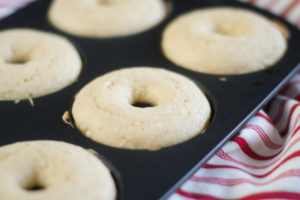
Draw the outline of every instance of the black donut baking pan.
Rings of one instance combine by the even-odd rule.
[[[168,1],[173,5],[170,13],[162,23],[148,31],[131,36],[107,39],[92,39],[74,36],[61,32],[49,24],[46,13],[50,2],[49,0],[40,0],[23,9],[0,22],[0,29],[19,27],[26,27],[53,32],[67,37],[77,46],[82,53],[86,65],[77,82],[56,93],[34,99],[34,107],[27,101],[22,101],[17,104],[11,101],[0,101],[0,146],[18,141],[47,139],[64,141],[93,149],[108,160],[114,165],[121,177],[120,183],[122,187],[121,198],[126,200],[141,199],[165,199],[185,180],[210,157],[241,128],[243,124],[261,108],[300,68],[300,35],[299,30],[278,17],[261,10],[234,0],[191,0],[187,1],[179,0]],[[96,77],[113,70],[132,66],[156,66],[180,73],[198,82],[209,98],[214,112],[210,124],[204,133],[184,143],[154,151],[128,150],[113,148],[95,142],[85,137],[77,130],[65,124],[62,120],[62,115],[69,107],[75,94],[86,84]],[[268,69],[257,72],[241,75],[212,75],[190,71],[177,66],[166,59],[160,50],[160,41],[163,30],[170,21],[182,13],[198,8],[210,7],[213,6],[231,6],[247,8],[262,14],[268,18],[277,20],[287,28],[290,34],[287,51],[282,59],[276,64]]]

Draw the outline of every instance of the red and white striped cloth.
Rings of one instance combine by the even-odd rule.
[[[18,9],[36,0],[0,0],[0,19],[1,19],[11,14],[17,10]]]
[[[245,126],[240,132],[238,136],[234,138],[223,147],[201,168],[168,199],[170,200],[184,200],[207,199],[215,200],[222,199],[238,199],[242,200],[263,199],[300,199],[300,101],[300,73],[296,75],[268,105],[268,110],[258,112]],[[283,17],[300,28],[300,0],[240,0],[244,2],[256,5]]]
[[[244,200],[253,199],[300,199],[300,101],[300,73],[295,76],[269,104],[268,110],[258,112],[245,126],[240,132],[238,136],[234,138],[230,141],[221,149],[201,168],[168,199],[173,200],[210,199],[240,199]],[[239,0],[248,3],[257,5],[285,18],[300,28],[300,0]],[[19,7],[21,7],[35,0],[0,0],[0,19],[7,15],[12,13]]]
[[[269,104],[267,114],[263,111],[258,112],[245,126],[241,131],[239,135],[231,140],[221,149],[200,169],[174,194],[169,198],[171,200],[210,199],[240,199],[244,200],[253,199],[300,199],[300,102],[300,73],[298,73],[290,82]]]

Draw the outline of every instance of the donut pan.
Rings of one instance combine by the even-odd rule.
[[[47,139],[64,141],[94,150],[112,164],[119,175],[118,181],[122,189],[119,193],[121,199],[129,200],[138,199],[165,199],[173,192],[197,169],[240,129],[244,123],[254,115],[300,68],[300,34],[298,29],[279,18],[257,8],[232,0],[192,0],[186,1],[180,0],[168,1],[172,6],[171,12],[163,22],[149,31],[131,36],[118,38],[104,39],[91,39],[73,36],[57,30],[47,21],[46,13],[50,0],[39,0],[0,22],[0,29],[19,27],[28,27],[52,32],[65,36],[77,46],[82,55],[84,67],[78,81],[63,90],[50,95],[34,99],[34,107],[27,101],[22,101],[18,103],[4,101],[0,102],[0,146],[18,141]],[[184,75],[194,80],[206,93],[213,109],[213,114],[210,125],[204,133],[184,143],[156,151],[126,150],[109,147],[97,143],[85,137],[76,129],[69,126],[62,121],[62,114],[71,106],[73,97],[83,86],[96,77],[113,70],[126,67],[143,65],[161,67]],[[289,30],[290,34],[287,52],[278,63],[266,70],[242,75],[234,75],[228,76],[203,74],[184,69],[173,64],[164,57],[160,49],[160,41],[163,30],[170,21],[180,14],[198,8],[210,7],[213,6],[231,6],[248,8],[280,22]]]

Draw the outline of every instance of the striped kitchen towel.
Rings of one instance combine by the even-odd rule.
[[[258,112],[245,126],[236,137],[231,140],[222,148],[201,168],[169,198],[169,200],[218,199],[239,199],[243,200],[262,199],[300,199],[300,101],[300,73],[295,76],[269,104],[267,110]],[[246,3],[249,3],[268,10],[287,19],[289,21],[300,28],[300,0],[240,0]]]
[[[0,0],[0,19],[1,19],[13,13],[18,9],[29,4],[30,3],[34,1],[35,0]]]

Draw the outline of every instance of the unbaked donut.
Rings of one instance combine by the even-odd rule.
[[[0,148],[0,199],[7,200],[97,200],[115,200],[116,194],[116,190],[114,182],[109,171],[106,167],[97,157],[80,147],[68,143],[53,141],[30,141],[28,142],[20,142],[4,146]]]
[[[113,37],[130,35],[144,31],[156,25],[163,20],[167,13],[165,4],[163,0],[54,0],[49,10],[48,17],[51,23],[57,28],[65,32],[76,35],[90,37]]]
[[[82,64],[80,56],[74,46],[66,39],[60,36],[53,34],[30,29],[9,29],[0,32],[0,100],[16,100],[29,99],[46,95],[59,90],[69,85],[75,81],[79,75]]]
[[[72,114],[77,128],[88,137],[100,143],[115,147],[133,149],[141,149],[156,150],[168,146],[183,142],[195,136],[203,131],[206,127],[210,118],[211,109],[208,101],[203,93],[192,81],[185,77],[176,73],[162,69],[146,67],[135,67],[114,71],[99,77],[88,84],[75,96],[75,100],[72,109]],[[143,108],[136,106],[139,104],[152,104],[153,106]]]
[[[282,57],[287,47],[287,43],[282,33],[266,18],[256,13],[243,9],[223,7],[200,9],[181,15],[169,24],[163,33],[162,42],[162,47],[164,55],[170,60],[179,66],[200,72],[216,74],[238,74],[251,72],[261,70],[274,64]]]

